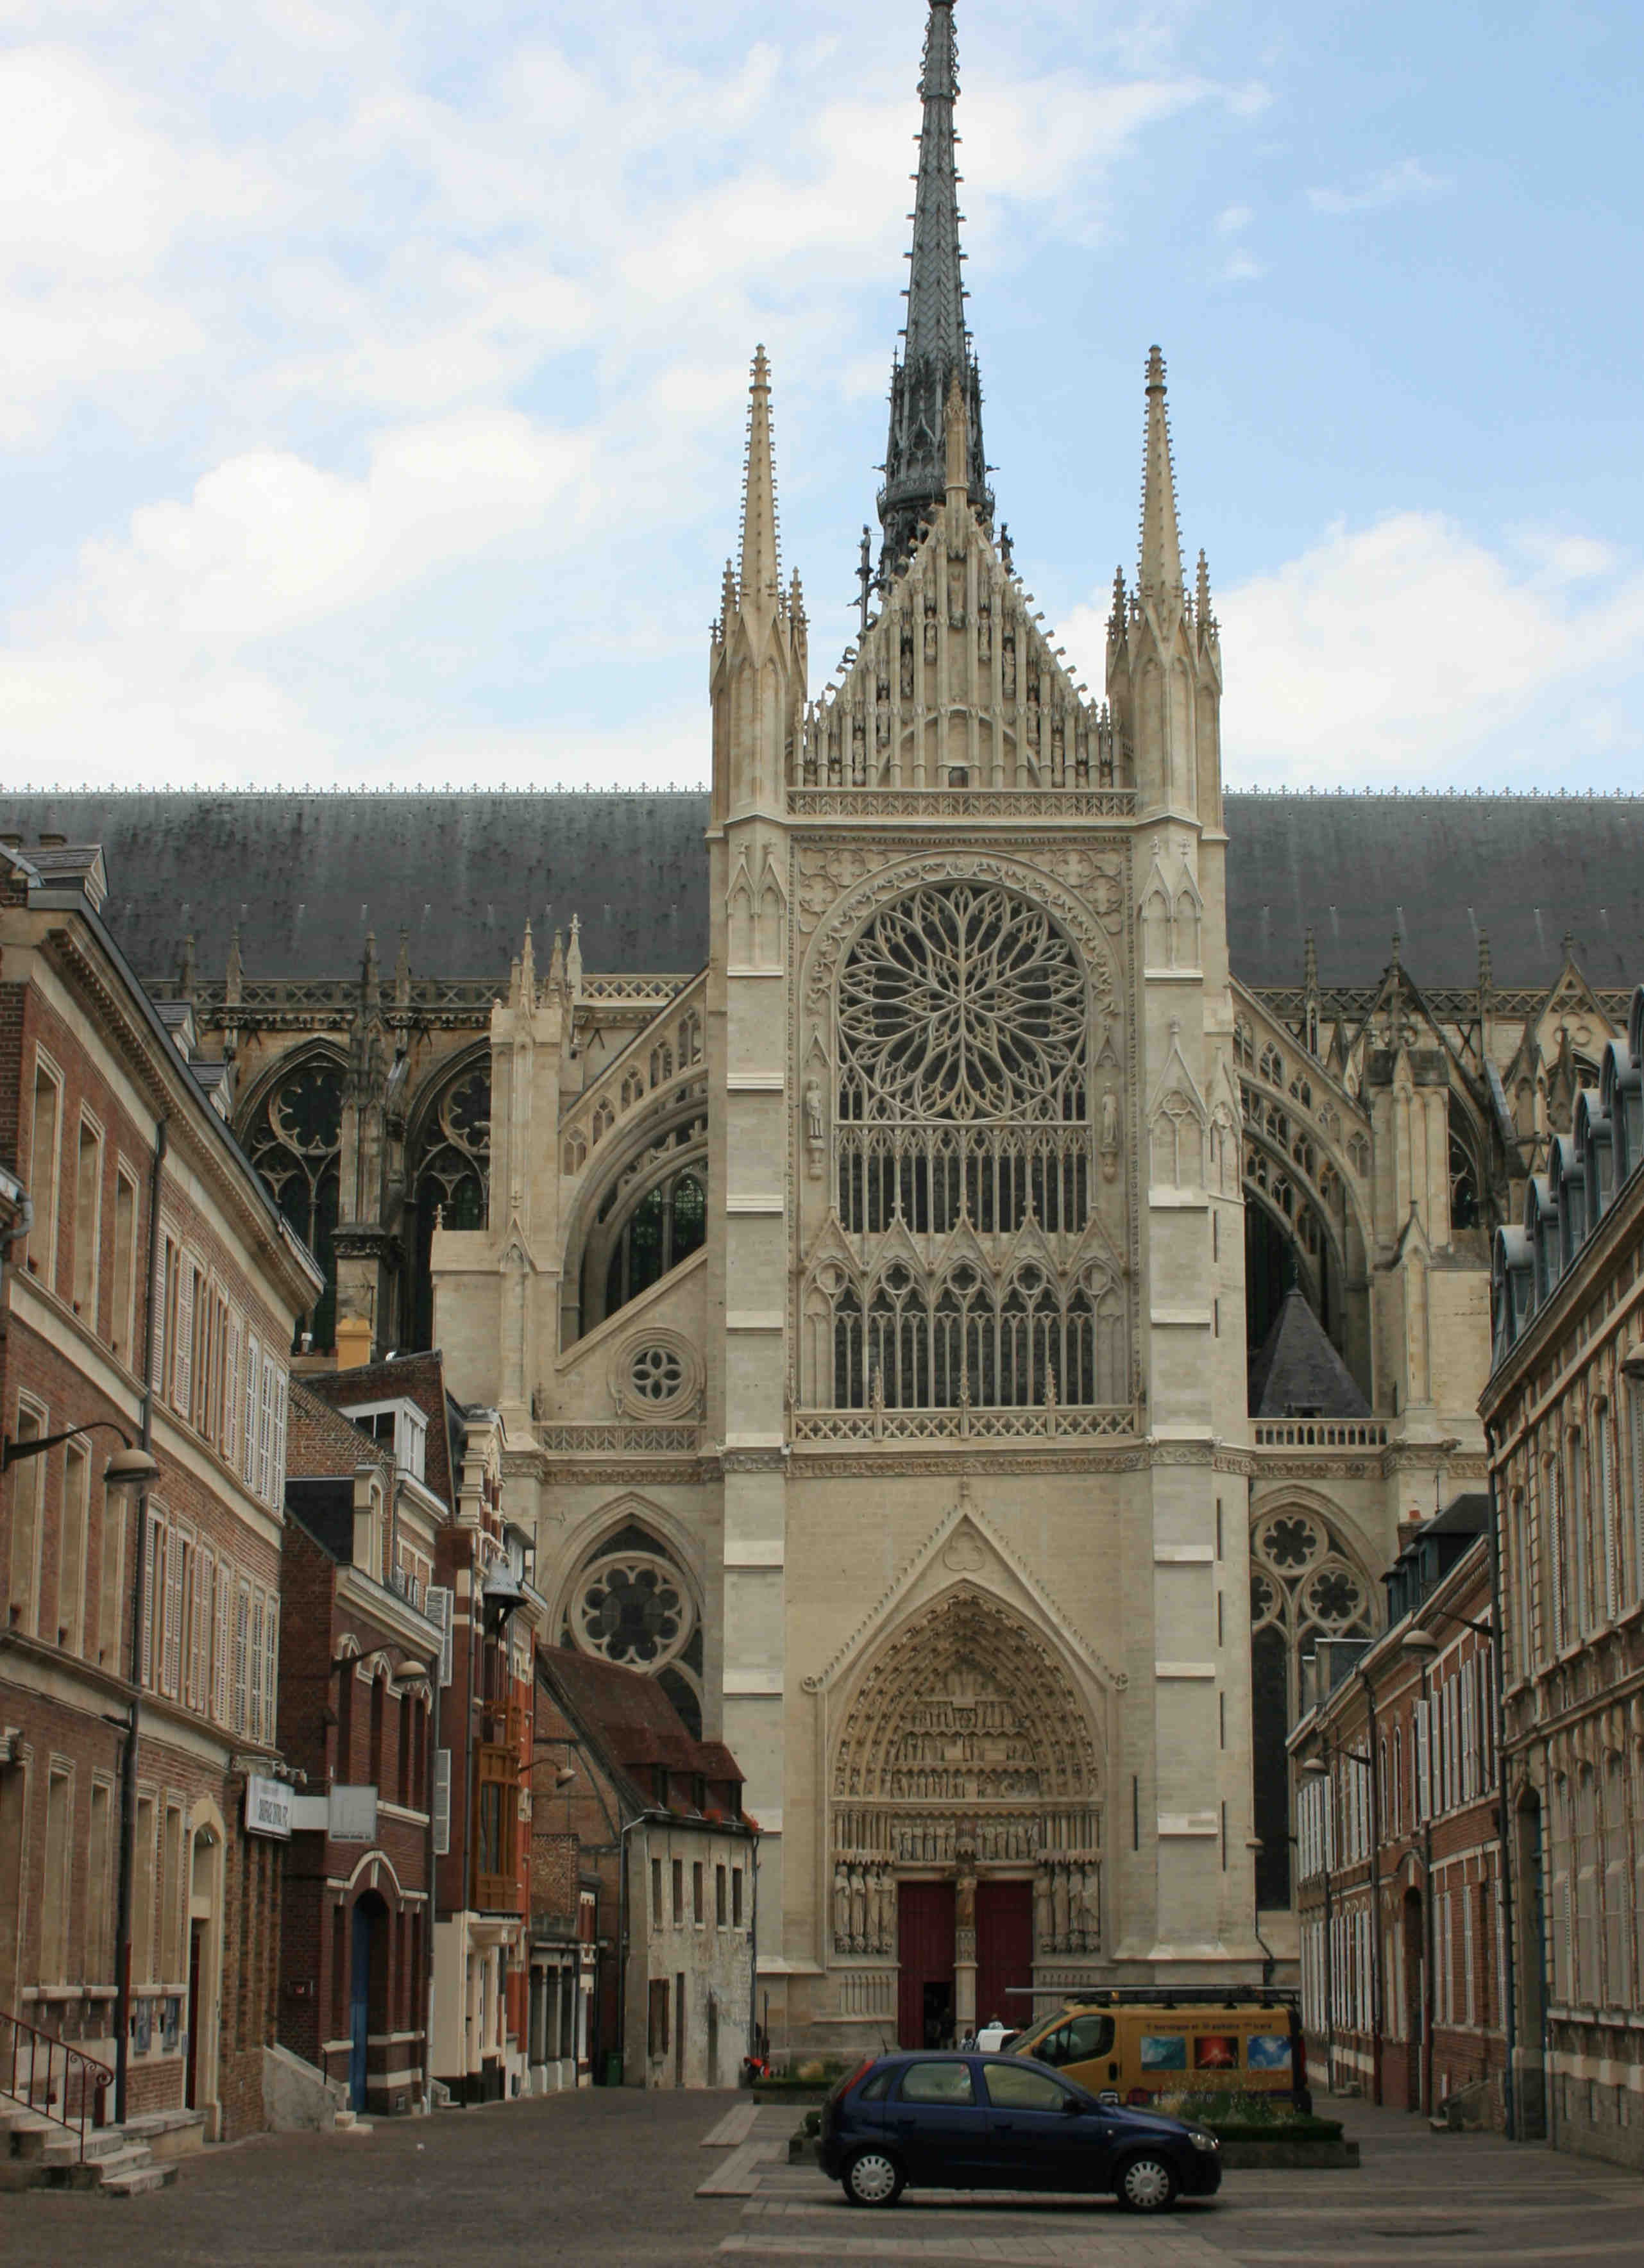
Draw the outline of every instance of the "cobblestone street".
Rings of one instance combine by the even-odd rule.
[[[131,2202],[43,2192],[0,2197],[0,2257],[12,2268],[119,2260],[122,2268],[284,2267],[336,2256],[360,2264],[508,2263],[611,2264],[611,2268],[668,2268],[724,2259],[754,2267],[795,2259],[929,2264],[1011,2263],[1017,2268],[1262,2268],[1327,2261],[1345,2268],[1473,2268],[1638,2260],[1644,2183],[1626,2173],[1480,2137],[1434,2136],[1419,2121],[1350,2102],[1332,2106],[1363,2151],[1358,2172],[1230,2175],[1219,2199],[1150,2223],[1122,2216],[1106,2198],[1075,2203],[909,2193],[891,2213],[855,2213],[811,2167],[785,2162],[792,2110],[762,2107],[743,2140],[704,2148],[707,2136],[747,2126],[746,2097],[596,2092],[378,2126],[366,2136],[269,2138],[186,2161],[170,2190]]]

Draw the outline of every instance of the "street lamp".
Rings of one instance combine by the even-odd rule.
[[[106,1486],[120,1488],[144,1488],[159,1477],[159,1463],[146,1449],[135,1445],[123,1428],[110,1420],[95,1420],[34,1440],[15,1440],[6,1437],[0,1451],[0,1473],[10,1469],[14,1463],[45,1453],[70,1440],[97,1430],[112,1430],[119,1433],[123,1447],[111,1453],[104,1476]]]

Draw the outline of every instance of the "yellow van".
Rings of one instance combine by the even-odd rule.
[[[1309,2110],[1304,2042],[1294,2001],[1275,1996],[1213,1999],[1209,1994],[1176,1995],[1154,1992],[1132,1999],[1120,1992],[1095,1995],[1033,2022],[1009,2043],[1009,2050],[1051,2066],[1094,2094],[1116,2093],[1132,2106],[1214,2088],[1286,2096],[1299,2112]]]

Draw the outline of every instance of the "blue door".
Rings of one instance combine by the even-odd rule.
[[[894,2098],[886,2104],[884,2124],[911,2184],[957,2188],[979,2185],[985,2178],[988,2110],[977,2093],[970,2063],[953,2055],[914,2062],[903,2067]]]
[[[350,2096],[352,2108],[358,2113],[366,2110],[366,2101],[372,1918],[362,1898],[353,1908],[351,1928]]]

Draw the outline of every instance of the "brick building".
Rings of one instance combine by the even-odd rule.
[[[107,877],[100,850],[52,843],[26,856],[0,850],[0,1163],[12,1189],[0,1319],[0,1401],[9,1461],[0,1497],[0,2009],[117,2068],[125,2115],[193,2107],[209,2139],[262,2125],[263,2049],[272,2037],[279,1926],[278,1851],[246,1827],[246,1784],[276,1767],[286,1352],[324,1278],[264,1191],[190,1057],[188,1019],[159,1016],[103,925]],[[119,1432],[151,1446],[159,1476],[136,1497],[105,1487]]]
[[[492,1410],[461,1404],[448,1393],[438,1350],[342,1371],[317,1370],[306,1382],[313,1393],[393,1450],[400,1495],[413,1487],[439,1517],[426,1544],[417,1543],[402,1526],[397,1548],[405,1584],[420,1584],[443,1640],[431,1796],[435,1902],[432,2076],[461,2101],[494,2100],[526,2091],[527,2070],[529,1845],[534,1658],[548,1609],[533,1585],[534,1537],[505,1516],[503,1423]]]
[[[1508,1645],[1503,1741],[1515,1859],[1515,2080],[1524,2132],[1572,2150],[1644,2168],[1644,985],[1634,991],[1625,1035],[1610,1039],[1576,1099],[1571,1133],[1551,1143],[1546,1170],[1529,1182],[1522,1223],[1497,1232],[1494,1248],[1494,1361],[1480,1406],[1489,1440],[1500,1531],[1501,1591]]]
[[[586,1980],[578,2020],[593,2025],[601,2059],[618,2049],[624,2084],[657,2088],[733,2085],[751,2041],[756,1911],[757,1830],[742,1808],[742,1772],[727,1748],[689,1733],[657,1679],[563,1647],[544,1650],[538,1658],[540,1742],[534,1817],[537,1836],[556,1844],[577,1836],[585,1877],[579,1889],[584,1910],[616,1957],[600,1963],[598,2007]]]
[[[1412,2110],[1445,2110],[1456,2120],[1500,2127],[1506,2124],[1506,1897],[1499,1829],[1499,1763],[1486,1498],[1470,1494],[1427,1523],[1407,1525],[1403,1550],[1385,1578],[1389,1630],[1377,1642],[1320,1640],[1311,1661],[1314,1695],[1290,1742],[1299,1769],[1297,1821],[1302,2007],[1310,2064],[1325,2083]]]
[[[310,1388],[295,1381],[290,1404],[282,1592],[286,1635],[281,1666],[281,1720],[286,1761],[306,1778],[285,1859],[280,2042],[332,2078],[347,2078],[352,2108],[380,2113],[411,2110],[426,2101],[430,1971],[434,1698],[443,1639],[427,1594],[446,1508],[418,1476],[420,1413],[401,1398],[382,1445]]]

